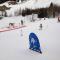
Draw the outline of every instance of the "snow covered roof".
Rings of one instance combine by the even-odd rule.
[[[60,0],[53,0],[52,2],[57,5],[60,6]]]
[[[13,7],[17,8],[18,6],[22,9],[29,8],[30,9],[43,8],[49,7],[51,2],[53,2],[55,4],[60,5],[60,0],[28,0],[27,2],[21,3],[17,5],[18,4],[14,5],[9,5],[8,2],[6,2],[2,4],[0,4],[0,7],[2,5],[6,5],[8,7]]]
[[[49,6],[51,2],[48,0],[28,0],[27,2],[19,4],[21,8],[22,9],[29,8],[32,9],[41,8],[45,7],[44,8]],[[7,2],[4,3],[0,5],[5,5],[9,7],[10,5],[9,6]],[[14,5],[10,7],[15,7],[16,5]],[[18,7],[19,6],[17,6],[17,7]]]
[[[30,8],[31,9],[42,8],[49,7],[51,2],[53,2],[55,4],[60,5],[60,0],[29,0],[23,3],[18,4],[20,5],[21,9]],[[9,5],[8,2],[4,2],[6,3],[0,4],[0,7],[2,5],[6,5],[7,7],[12,6],[10,7],[15,7],[16,5]],[[17,6],[17,7],[18,7],[19,6]]]
[[[21,4],[21,7],[25,6],[23,7],[33,9],[39,8],[42,8],[49,7],[51,2],[52,1],[44,0],[45,1],[41,0],[29,0],[29,1],[23,4]]]

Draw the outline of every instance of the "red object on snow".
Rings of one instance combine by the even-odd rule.
[[[13,30],[18,29],[25,27],[27,26],[20,26],[20,27],[8,28],[6,28],[0,29],[0,32],[4,32]]]

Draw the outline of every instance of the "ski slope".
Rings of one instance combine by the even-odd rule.
[[[57,18],[50,18],[49,20],[47,17],[45,21],[43,18],[40,20],[38,18],[38,20],[34,22],[30,22],[29,17],[31,16],[22,17],[22,15],[19,19],[19,17],[7,17],[1,20],[0,23],[1,24],[0,27],[2,27],[1,25],[3,24],[4,26],[4,27],[8,25],[8,23],[10,22],[19,23],[20,23],[20,20],[23,19],[24,23],[24,25],[28,26],[24,28],[23,28],[10,31],[4,32],[1,33],[0,31],[0,60],[60,60],[60,46],[59,48],[60,44],[60,24],[57,20]],[[42,54],[29,50],[29,35],[32,31],[33,32],[38,36],[40,44],[41,44]],[[38,30],[40,29],[39,26],[42,22],[43,27],[42,30]],[[5,24],[7,24],[7,25],[4,25]]]

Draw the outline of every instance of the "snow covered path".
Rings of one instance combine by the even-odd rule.
[[[60,46],[59,48],[60,44],[60,23],[57,22],[57,18],[55,19],[49,19],[43,20],[43,19],[40,21],[32,22],[34,23],[27,21],[29,22],[26,22],[27,27],[24,28],[11,31],[0,33],[0,60],[60,60]],[[29,35],[31,32],[35,32],[35,35],[36,33],[38,37],[40,42],[42,51],[44,53],[40,54],[36,52],[31,51],[27,48],[29,48]],[[43,25],[43,30],[39,30],[39,26],[41,22]]]

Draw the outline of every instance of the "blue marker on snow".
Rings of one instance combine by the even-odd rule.
[[[29,39],[29,45],[31,46],[28,48],[34,51],[38,52],[42,54],[42,52],[40,46],[39,40],[37,36],[35,35],[37,34],[31,33],[30,32]]]

